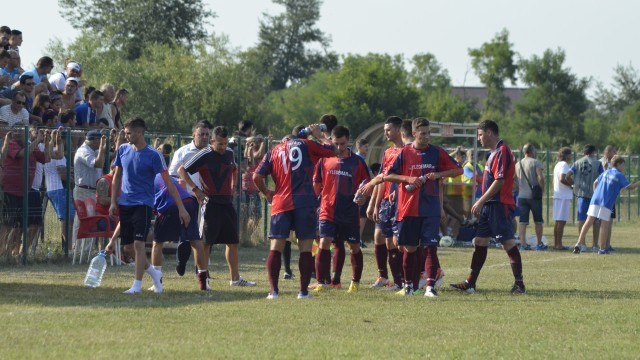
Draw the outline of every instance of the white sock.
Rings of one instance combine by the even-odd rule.
[[[153,283],[155,287],[155,292],[160,293],[158,292],[162,292],[163,289],[161,281],[162,277],[162,272],[153,268],[152,266],[149,266],[146,271],[149,274],[153,281]]]
[[[140,291],[142,287],[142,280],[134,280],[133,284],[131,288],[132,290],[136,291]]]
[[[156,270],[161,272],[162,268],[162,266],[152,266],[152,268]]]
[[[208,271],[206,270],[198,270],[198,273],[205,273]]]

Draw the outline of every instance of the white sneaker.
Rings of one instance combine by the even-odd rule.
[[[424,295],[425,297],[436,298],[439,296],[435,288],[430,286],[428,286],[426,290]]]
[[[249,281],[240,276],[238,280],[234,281],[231,280],[230,282],[230,286],[250,287],[256,286],[256,283],[254,282]]]
[[[123,292],[123,294],[134,294],[141,293],[141,289],[137,289],[131,288]]]
[[[266,298],[266,299],[270,300],[274,300],[278,298],[278,293],[274,291],[275,292],[270,292]]]
[[[311,294],[307,292],[307,294],[305,295],[301,292],[299,292],[297,298],[298,299],[311,299],[313,298]]]

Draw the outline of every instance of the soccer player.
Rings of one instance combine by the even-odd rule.
[[[270,233],[271,245],[266,265],[270,283],[270,291],[266,299],[277,299],[279,294],[278,281],[281,264],[281,255],[291,228],[295,230],[300,252],[299,262],[300,278],[300,291],[297,299],[309,299],[308,287],[314,266],[311,253],[313,240],[316,236],[317,223],[316,210],[317,201],[312,182],[313,171],[320,158],[335,156],[334,146],[324,139],[325,144],[321,144],[309,139],[290,139],[274,147],[265,157],[254,174],[254,182],[261,192],[272,205]],[[318,124],[309,125],[313,137],[320,139],[324,137]],[[265,181],[267,174],[272,176],[275,186],[275,191],[267,188]]]
[[[121,240],[123,245],[134,243],[135,261],[135,277],[132,287],[124,292],[129,294],[140,293],[142,286],[142,279],[145,271],[151,276],[156,294],[163,291],[161,280],[162,273],[152,268],[149,264],[146,253],[145,244],[150,226],[154,204],[154,182],[156,174],[160,174],[170,193],[178,207],[178,215],[183,225],[188,226],[190,217],[182,202],[179,194],[172,182],[161,154],[146,143],[144,136],[146,125],[142,118],[137,117],[129,120],[125,125],[125,137],[128,142],[118,148],[113,166],[117,167],[113,176],[112,187],[121,191],[113,191],[109,211],[110,216],[114,216],[119,207]],[[116,247],[113,237],[106,248],[107,252],[112,253]]]
[[[206,275],[208,267],[207,254],[204,250],[200,237],[197,220],[199,207],[197,199],[188,192],[183,186],[179,185],[176,178],[169,176],[181,198],[182,202],[192,221],[186,227],[181,224],[179,216],[179,209],[163,180],[161,175],[157,174],[154,182],[155,194],[154,208],[158,215],[155,222],[153,246],[151,255],[152,265],[154,269],[161,272],[161,267],[163,263],[163,244],[167,241],[175,241],[179,240],[183,242],[189,243],[194,252],[194,256],[198,270],[198,274],[205,274],[198,276],[200,286],[200,290],[208,290],[208,279]],[[155,291],[155,285],[150,289]]]
[[[458,176],[462,174],[464,169],[441,148],[430,144],[430,134],[429,121],[424,118],[417,118],[412,121],[412,133],[415,139],[413,143],[403,148],[397,156],[393,164],[388,170],[387,175],[382,175],[385,181],[400,183],[397,190],[398,194],[398,212],[397,217],[399,233],[398,244],[403,247],[403,262],[404,284],[403,289],[399,293],[406,296],[412,295],[419,284],[414,284],[419,267],[417,262],[419,258],[417,250],[421,246],[426,246],[425,270],[427,271],[427,287],[425,293],[425,297],[439,297],[435,288],[438,270],[440,266],[437,254],[438,236],[442,207],[440,195],[441,178]]]
[[[610,161],[609,168],[597,178],[594,184],[595,189],[589,207],[586,221],[580,232],[579,239],[579,243],[584,243],[587,234],[596,219],[601,219],[599,246],[598,254],[609,254],[610,249],[608,249],[611,224],[611,217],[616,199],[622,189],[632,190],[640,186],[640,182],[630,183],[624,175],[625,167],[625,159],[615,154]]]
[[[381,288],[385,290],[398,290],[402,288],[402,256],[398,248],[395,244],[394,237],[397,236],[395,218],[397,203],[395,191],[397,185],[385,182],[382,176],[378,176],[362,188],[365,195],[372,194],[367,214],[376,223],[374,235],[375,251],[374,249],[378,271],[378,275],[371,288]],[[402,140],[401,131],[402,119],[396,116],[391,116],[384,123],[384,134],[388,141],[393,142],[393,146],[389,147],[384,154],[380,174],[385,174],[394,162],[396,157],[404,145]],[[390,283],[386,264],[388,258],[394,282]]]
[[[318,253],[316,257],[316,273],[319,284],[313,291],[317,292],[322,291],[330,287],[340,287],[340,280],[345,258],[345,252],[344,241],[348,242],[351,254],[352,278],[348,292],[353,293],[358,291],[363,268],[363,257],[360,247],[359,216],[359,205],[365,204],[365,196],[360,196],[354,204],[354,196],[363,182],[370,180],[369,170],[363,159],[348,148],[350,134],[348,128],[339,125],[334,127],[331,133],[332,144],[336,147],[337,157],[321,159],[316,168],[314,179],[314,187],[321,198],[319,221],[319,230],[320,240]],[[323,284],[321,279],[325,279],[328,275],[331,262],[331,253],[330,248],[332,241],[334,245],[334,275],[331,284]]]
[[[521,256],[514,238],[513,219],[515,204],[512,193],[515,169],[515,159],[510,149],[500,137],[498,125],[493,120],[484,120],[478,126],[478,139],[483,147],[491,149],[485,168],[482,188],[483,194],[472,207],[472,214],[479,218],[474,251],[471,262],[471,272],[465,281],[455,284],[451,284],[452,288],[471,294],[476,291],[476,281],[486,260],[489,241],[492,236],[499,241],[509,257],[515,282],[511,290],[512,293],[525,293],[525,286],[523,281]]]
[[[238,225],[238,217],[232,202],[238,167],[235,161],[233,151],[228,148],[228,130],[222,126],[218,126],[213,129],[212,136],[212,145],[205,147],[177,170],[180,176],[191,189],[201,203],[204,210],[200,226],[201,232],[206,244],[204,248],[205,255],[209,253],[212,244],[226,244],[225,254],[231,278],[229,286],[256,286],[255,282],[249,281],[240,276],[238,266],[238,246],[239,242]],[[200,173],[202,188],[198,187],[188,174]],[[208,275],[199,271],[198,276],[206,277]]]

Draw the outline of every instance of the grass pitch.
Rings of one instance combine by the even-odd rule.
[[[344,289],[318,294],[311,301],[295,299],[299,281],[281,281],[281,294],[277,301],[266,301],[268,286],[264,264],[267,248],[240,249],[241,273],[245,278],[259,282],[256,288],[229,288],[228,273],[221,248],[215,249],[212,259],[213,292],[204,293],[197,290],[197,282],[191,273],[180,278],[175,272],[173,259],[168,257],[163,269],[165,294],[146,292],[135,296],[121,294],[132,284],[133,268],[109,266],[99,289],[86,289],[81,285],[88,265],[72,266],[65,260],[50,264],[0,267],[0,359],[154,358],[184,359],[189,358],[219,359],[270,358],[529,358],[637,358],[640,351],[640,285],[638,223],[614,225],[613,245],[618,251],[606,257],[590,253],[575,255],[568,251],[526,252],[522,254],[527,294],[514,296],[509,293],[513,280],[507,256],[501,249],[490,249],[488,259],[479,279],[477,294],[469,295],[447,290],[448,283],[462,281],[467,275],[472,249],[467,247],[443,248],[438,252],[446,275],[438,300],[417,296],[406,298],[368,288],[376,273],[372,247],[365,249],[365,265],[361,290],[357,295],[346,293],[351,270],[348,255],[343,276]],[[564,245],[573,245],[577,237],[576,226],[567,226]],[[545,236],[552,240],[552,228],[546,227]],[[297,255],[294,249],[293,268],[297,268]],[[144,288],[151,286],[150,278],[145,277]]]

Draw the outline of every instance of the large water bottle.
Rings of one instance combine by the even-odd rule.
[[[100,250],[97,256],[94,257],[91,262],[84,281],[84,286],[92,288],[96,288],[100,286],[102,279],[104,273],[107,265],[106,258],[106,254],[105,250]]]
[[[367,180],[368,179],[366,179],[362,181],[354,196],[353,202],[356,203],[358,203],[360,199],[362,199],[364,196],[361,192],[362,189],[365,184],[366,186]]]
[[[311,135],[311,130],[309,127],[305,127],[305,128],[299,131],[299,136],[305,137],[305,138]],[[323,131],[327,131],[327,128],[325,124],[319,124],[320,130]]]
[[[414,191],[417,188],[414,185],[410,184],[406,185],[405,184],[405,189],[410,192]],[[426,179],[426,175],[423,175],[419,177],[420,180],[424,182]]]

